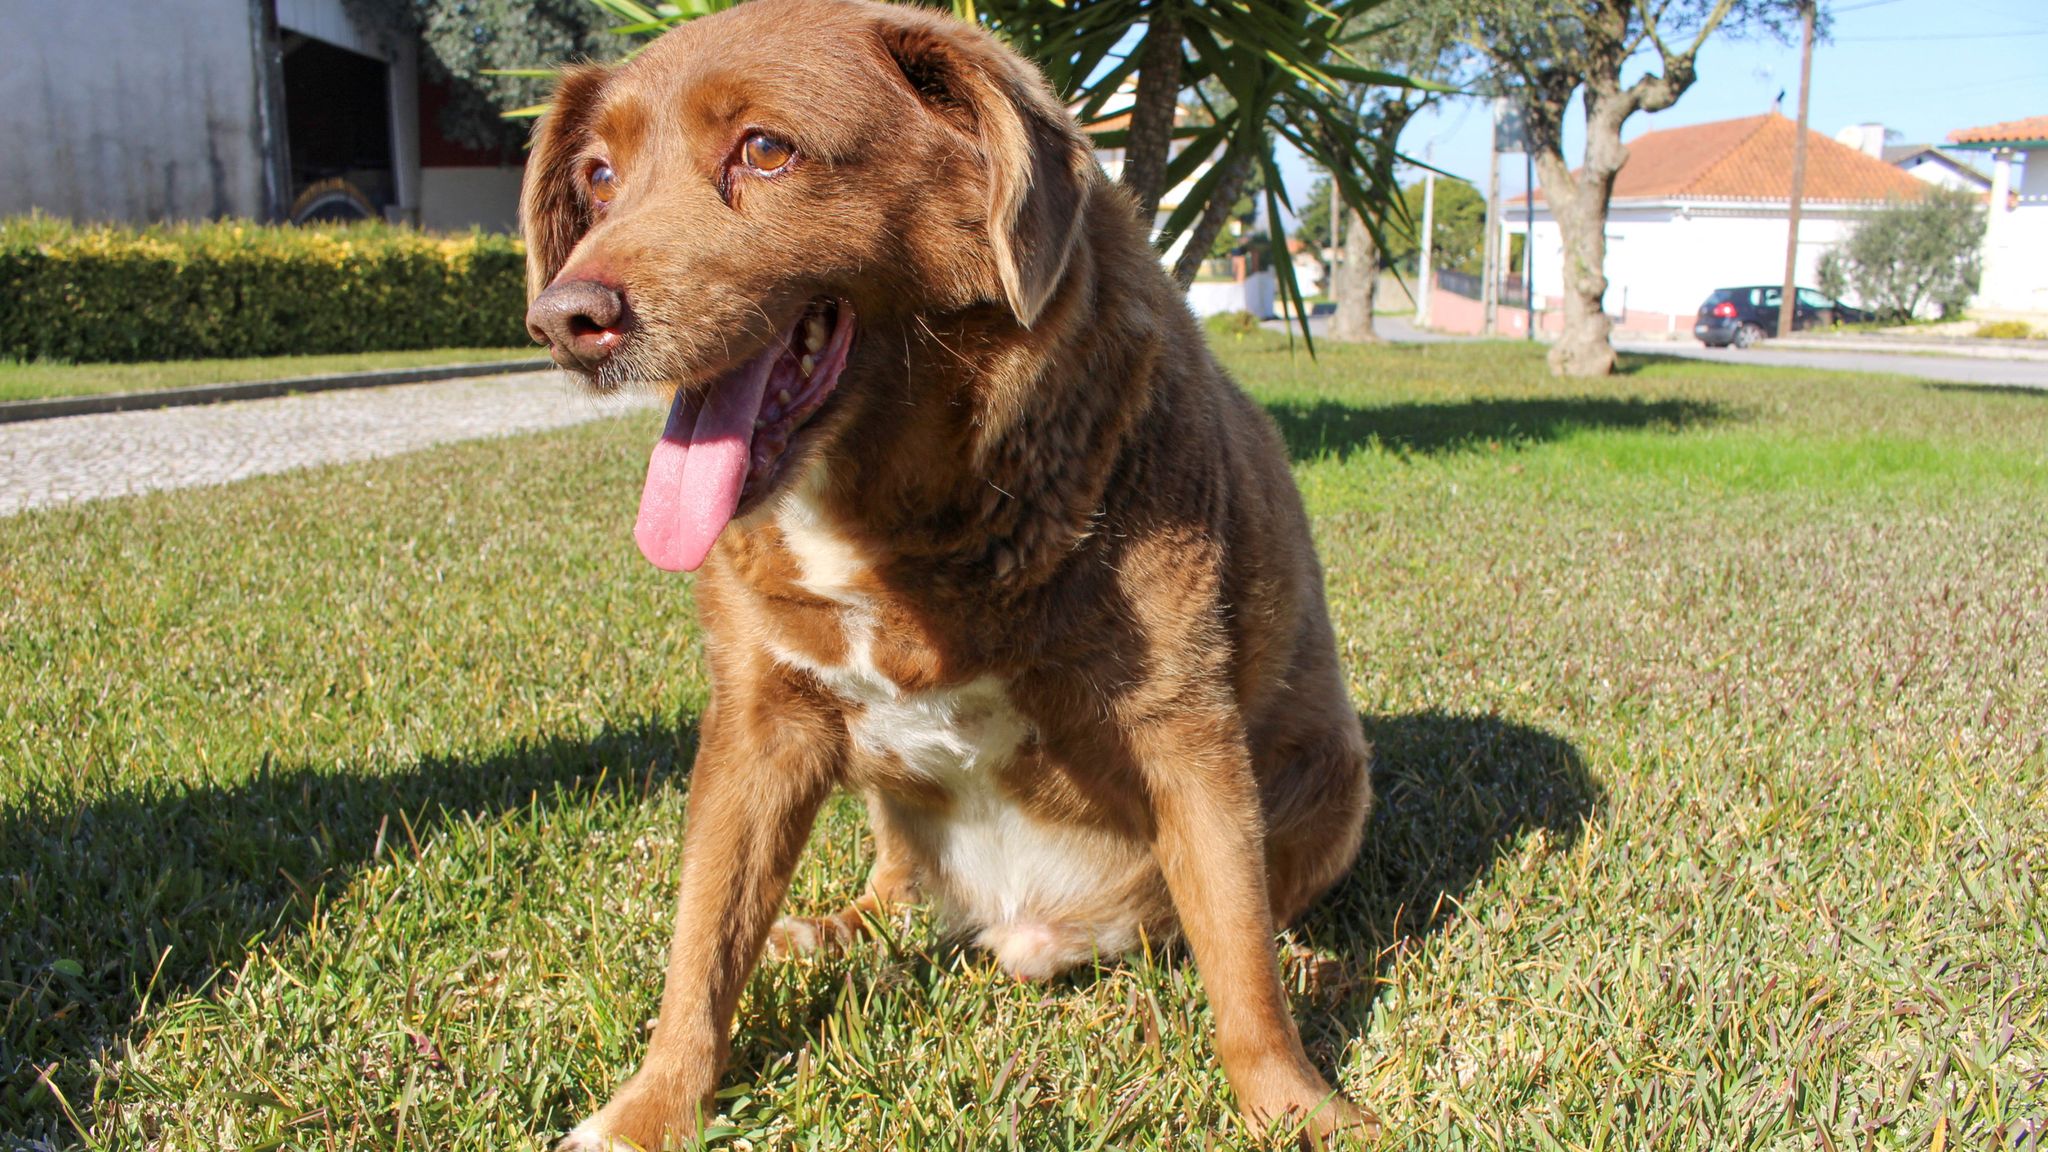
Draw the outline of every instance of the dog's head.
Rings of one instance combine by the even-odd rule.
[[[562,362],[605,391],[638,382],[678,386],[668,428],[651,464],[635,537],[659,566],[694,570],[732,515],[760,502],[782,477],[793,444],[838,434],[839,385],[858,381],[859,328],[902,326],[921,316],[995,304],[1028,328],[1060,283],[1079,231],[1094,161],[1087,143],[1036,70],[976,27],[919,9],[851,0],[758,0],[675,29],[623,66],[569,71],[537,129],[521,199],[529,269],[529,329]]]

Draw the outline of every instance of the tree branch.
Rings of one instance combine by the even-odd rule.
[[[1191,285],[1241,195],[1251,171],[1251,157],[1248,151],[1239,151],[1220,160],[1225,166],[1197,223],[1187,234],[1187,243],[1174,267],[1175,279],[1184,291]],[[1275,222],[1268,227],[1278,228]]]

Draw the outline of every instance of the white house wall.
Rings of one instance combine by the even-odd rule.
[[[1786,209],[1725,205],[1616,205],[1609,214],[1606,268],[1609,285],[1604,304],[1608,312],[1643,311],[1682,315],[1693,313],[1710,292],[1719,287],[1774,284],[1782,281],[1787,230]],[[1832,206],[1810,205],[1803,211],[1796,279],[1800,286],[1817,287],[1820,254],[1842,238],[1860,214]],[[1563,295],[1563,251],[1556,224],[1540,207],[1535,216],[1535,274],[1537,295],[1555,300]],[[1523,232],[1523,215],[1512,207],[1505,212],[1504,229],[1511,234]]]
[[[1939,160],[1924,155],[1910,163],[1900,165],[1901,170],[1925,182],[1950,189],[1982,193],[1986,186],[1983,178],[1970,176]]]
[[[419,225],[433,231],[458,231],[476,227],[491,231],[514,232],[518,230],[518,202],[523,170],[516,167],[423,167],[420,177]]]
[[[371,58],[388,61],[391,55],[390,46],[381,38],[360,27],[350,15],[341,0],[276,0],[277,21],[281,29],[306,35]]]
[[[2026,153],[2031,162],[2012,167],[2011,184],[2017,194],[1995,219],[1988,220],[1980,292],[1973,304],[1974,311],[1986,313],[2020,313],[2032,319],[2048,315],[2048,149]],[[2001,206],[1993,203],[1991,211],[1998,214]]]
[[[37,209],[82,220],[158,220],[260,215],[264,207],[264,165],[257,112],[256,35],[251,3],[216,0],[156,0],[113,6],[48,2],[0,4],[0,158],[0,215]]]

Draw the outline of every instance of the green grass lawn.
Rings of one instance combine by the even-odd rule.
[[[1379,804],[1356,872],[1295,931],[1289,971],[1312,1057],[1389,1123],[1389,1147],[1424,1149],[2037,1149],[2048,1112],[2048,394],[1633,357],[1611,382],[1552,381],[1522,345],[1325,348],[1315,364],[1266,332],[1217,344],[1286,430],[1317,530],[1355,700],[1378,747]],[[103,1148],[539,1148],[599,1101],[638,1058],[657,999],[703,674],[687,583],[644,564],[629,534],[655,415],[192,491],[35,512],[5,521],[0,574],[0,1132]],[[1241,1147],[1192,964],[1170,952],[1039,987],[1016,985],[920,924],[844,958],[766,965],[743,1002],[725,1106],[735,1146],[868,1149]],[[859,806],[842,798],[820,827],[791,902],[821,912],[855,893],[865,858]]]
[[[544,352],[531,345],[505,348],[452,348],[415,351],[152,362],[129,364],[71,364],[0,360],[0,401],[148,390],[288,378],[370,370],[419,367],[450,364],[544,358]]]

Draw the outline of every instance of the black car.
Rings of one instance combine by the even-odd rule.
[[[1700,307],[1693,332],[1708,347],[1736,346],[1745,349],[1777,331],[1783,288],[1775,285],[1716,289]],[[1794,331],[1871,320],[1871,314],[1830,298],[1813,289],[1799,288],[1795,292]]]

